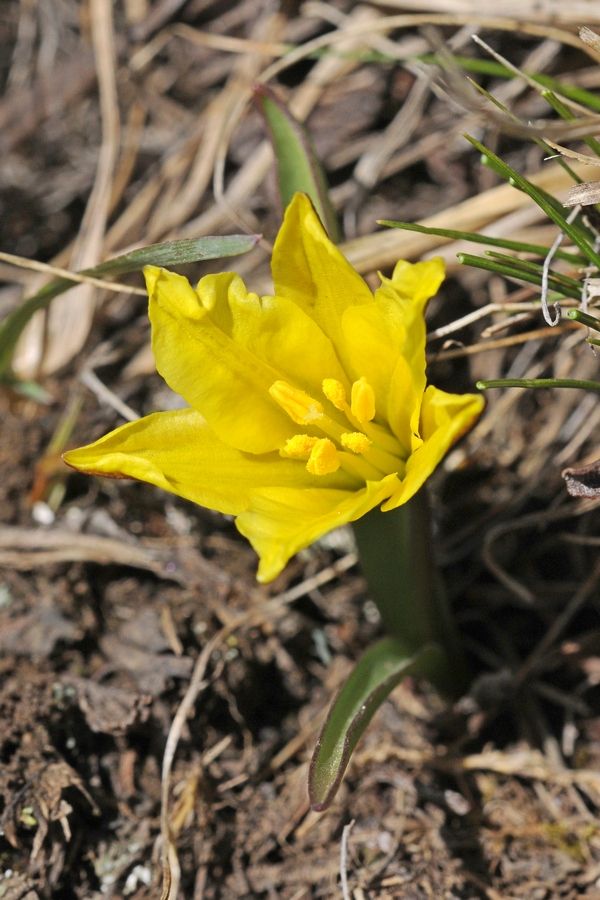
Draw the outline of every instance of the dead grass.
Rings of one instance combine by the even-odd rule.
[[[57,442],[91,440],[128,418],[178,403],[153,370],[144,305],[134,281],[116,294],[101,284],[79,284],[30,325],[14,364],[21,377],[40,378],[50,400],[46,407],[7,391],[0,394],[0,649],[0,898],[156,897],[161,882],[161,793],[169,792],[168,823],[180,896],[203,900],[256,896],[297,900],[340,895],[340,841],[347,822],[347,891],[354,900],[384,896],[552,900],[600,896],[600,683],[598,502],[568,499],[559,470],[597,457],[598,399],[575,392],[491,392],[486,416],[443,464],[433,483],[439,557],[474,672],[473,692],[450,711],[424,685],[403,684],[382,708],[362,743],[334,806],[327,814],[309,813],[305,782],[309,755],[326,704],[379,626],[346,534],[297,557],[269,590],[255,586],[253,555],[225,519],[143,485],[82,479],[60,467]],[[370,283],[398,258],[443,253],[451,275],[429,310],[431,381],[453,390],[467,390],[478,378],[547,376],[598,379],[598,363],[577,327],[544,328],[531,290],[455,265],[456,244],[416,234],[376,230],[376,219],[403,219],[550,244],[556,235],[526,198],[481,167],[460,132],[476,133],[531,179],[560,196],[570,185],[562,170],[528,142],[507,139],[451,91],[437,69],[413,58],[431,48],[420,26],[435,24],[455,52],[478,55],[470,37],[475,29],[520,67],[552,73],[593,90],[600,82],[597,60],[575,34],[580,19],[599,21],[594,3],[556,4],[437,2],[308,3],[299,10],[257,1],[109,1],[6,3],[0,18],[1,264],[0,312],[4,315],[45,279],[6,253],[71,270],[156,240],[244,230],[263,233],[266,242],[234,264],[254,290],[269,292],[268,248],[280,221],[271,152],[248,96],[253,81],[268,80],[307,124],[327,170],[345,236],[344,252]],[[526,121],[543,119],[548,109],[526,82],[487,80],[485,85]],[[167,745],[171,780],[160,776]],[[210,270],[206,264],[186,269],[191,278]],[[195,690],[181,705],[195,667]]]

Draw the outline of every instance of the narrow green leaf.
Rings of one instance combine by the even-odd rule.
[[[252,249],[260,238],[255,235],[231,235],[195,238],[150,245],[77,273],[99,278],[111,275],[117,276],[141,270],[145,265],[176,266],[206,260],[240,255]],[[0,323],[0,377],[6,373],[10,365],[15,346],[24,328],[35,312],[48,306],[53,299],[76,285],[65,277],[53,280],[34,295],[27,299]]]
[[[466,139],[477,149],[488,158],[500,174],[529,196],[570,239],[575,244],[579,247],[591,264],[600,269],[600,257],[586,237],[581,229],[567,222],[563,209],[557,209],[558,201],[539,189],[505,163],[476,139],[465,134]]]
[[[571,309],[567,314],[570,319],[580,323],[596,331],[600,331],[600,319],[597,318],[586,313],[579,309]]]
[[[537,274],[541,281],[543,269],[541,264],[534,261],[522,259],[496,251],[489,250],[484,252],[488,257],[506,262],[526,271]],[[580,294],[582,289],[582,283],[559,272],[553,271],[551,276],[555,282]]]
[[[511,264],[488,258],[484,258],[469,254],[459,253],[457,257],[460,263],[485,270],[508,278],[512,278],[541,286],[541,276],[536,272],[532,272],[518,266],[517,262]],[[581,289],[576,290],[556,280],[551,273],[548,280],[549,287],[561,296],[568,296],[577,300],[581,300]]]
[[[265,121],[273,145],[277,166],[280,197],[283,209],[287,207],[296,191],[304,192],[309,196],[326,230],[333,241],[338,242],[340,237],[337,219],[330,201],[325,174],[307,130],[291,113],[274,92],[264,85],[257,85],[254,91],[254,100]]]
[[[499,379],[480,381],[476,382],[476,387],[480,390],[485,390],[493,388],[508,388],[512,387],[527,388],[562,388],[579,389],[600,392],[600,382],[582,380],[546,378],[548,379]]]
[[[592,110],[600,112],[600,98],[587,90],[563,82],[543,73],[530,72],[523,69],[523,74],[535,81],[542,87],[547,88]],[[500,63],[493,60],[451,55],[451,59],[455,64],[466,71],[470,71],[495,77],[503,77],[509,79],[518,77],[516,73]],[[423,62],[430,63],[439,63],[438,57],[433,53],[419,55],[418,59]],[[388,61],[392,61],[390,57]]]
[[[560,116],[563,120],[571,122],[577,120],[577,118],[571,109],[560,100],[552,90],[542,90],[541,95]],[[600,143],[594,138],[590,136],[583,136],[582,139],[593,152],[600,156]]]
[[[436,671],[446,665],[445,654],[438,645],[429,644],[414,654],[409,654],[401,643],[392,638],[384,638],[367,650],[357,664],[346,683],[332,704],[328,717],[320,733],[311,762],[309,776],[309,795],[312,808],[318,811],[326,809],[332,801],[338,789],[352,753],[374,714],[391,692],[405,677],[412,675],[429,679],[435,676]]]
[[[414,223],[409,223],[385,220],[379,220],[378,224],[403,230],[438,236],[455,240],[462,240],[512,250],[518,252],[535,254],[545,258],[549,248],[539,245],[488,236],[476,233],[466,232],[449,229],[432,228]],[[554,258],[560,258],[577,265],[586,258],[578,254],[559,250],[554,253]]]

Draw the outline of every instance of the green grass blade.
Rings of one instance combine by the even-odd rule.
[[[485,235],[448,229],[435,228],[424,226],[414,223],[409,223],[386,220],[379,220],[378,224],[403,230],[438,236],[455,240],[461,240],[512,250],[518,252],[535,254],[544,257],[548,252],[548,247],[524,242],[492,237]],[[576,265],[581,263],[586,258],[578,254],[559,250],[555,252],[554,257],[563,259]]]
[[[495,169],[504,177],[531,198],[570,239],[582,252],[588,261],[597,268],[600,268],[600,257],[580,228],[568,223],[564,214],[564,209],[558,210],[559,202],[555,198],[551,198],[514,170],[477,140],[465,134],[466,139],[477,149],[493,163]]]
[[[230,235],[197,238],[161,243],[142,248],[77,273],[99,278],[111,275],[117,276],[141,270],[145,265],[176,266],[206,260],[240,255],[252,249],[260,238],[255,235]],[[15,347],[23,330],[35,312],[48,306],[53,299],[73,287],[75,283],[63,277],[53,280],[34,295],[26,300],[0,323],[0,377],[9,369]]]
[[[428,679],[434,677],[437,671],[446,665],[445,655],[438,645],[430,644],[413,654],[408,652],[403,644],[392,638],[385,638],[367,650],[357,664],[343,688],[333,702],[327,719],[320,733],[311,762],[309,774],[309,795],[312,808],[318,811],[326,809],[331,803],[338,789],[352,753],[374,714],[395,687],[406,677],[411,675]]]
[[[574,114],[572,110],[563,103],[552,90],[542,90],[541,95],[560,116],[566,121],[576,121],[578,117]],[[583,136],[583,141],[596,155],[600,156],[600,143],[594,138],[590,136]]]
[[[457,257],[460,263],[485,270],[509,278],[513,278],[533,284],[541,287],[541,275],[518,266],[518,261],[511,264],[488,258],[480,257],[470,254],[458,253]],[[574,289],[557,280],[551,272],[548,281],[548,286],[562,296],[567,296],[577,300],[581,300],[581,288]]]
[[[476,387],[480,390],[485,390],[495,388],[508,388],[512,387],[525,388],[562,388],[577,389],[600,392],[600,382],[581,380],[548,378],[546,379],[508,379],[499,379],[480,381],[476,382]]]
[[[542,88],[546,88],[566,98],[574,101],[596,112],[600,112],[600,97],[582,88],[565,83],[547,74],[530,72],[523,70],[523,75],[538,83]],[[466,71],[497,77],[511,79],[518,77],[516,73],[500,63],[492,60],[451,55],[451,58],[456,65]],[[439,63],[438,57],[432,53],[419,55],[418,59],[427,63]]]
[[[307,130],[291,113],[274,92],[264,85],[258,85],[254,92],[254,100],[265,121],[273,145],[277,166],[280,198],[284,210],[298,191],[306,193],[310,198],[326,230],[333,241],[338,243],[340,235],[336,216],[330,201],[326,177]]]
[[[573,309],[568,312],[568,318],[588,327],[596,331],[600,331],[600,319],[586,313],[579,309]]]
[[[538,274],[541,281],[543,270],[543,266],[534,261],[520,259],[497,251],[488,250],[484,253],[491,258],[506,262],[526,271]],[[555,282],[574,291],[581,293],[582,287],[582,283],[559,272],[553,271],[551,276]]]

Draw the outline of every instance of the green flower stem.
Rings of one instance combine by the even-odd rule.
[[[432,681],[442,693],[457,697],[466,689],[468,682],[466,667],[457,632],[443,592],[442,584],[434,564],[428,498],[423,489],[407,503],[392,511],[383,513],[377,508],[352,524],[362,565],[372,597],[378,607],[386,633],[404,646],[408,655],[417,654],[426,644],[437,644],[444,650]]]
[[[528,388],[570,388],[595,391],[600,393],[600,382],[581,380],[545,378],[547,379],[500,379],[481,381],[476,382],[476,387],[480,390],[486,390],[492,388],[507,388],[511,387]]]
[[[568,318],[584,325],[596,331],[600,331],[600,319],[597,318],[586,313],[579,309],[572,309],[567,314]]]

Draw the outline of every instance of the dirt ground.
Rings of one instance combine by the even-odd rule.
[[[362,652],[380,632],[378,615],[359,571],[350,530],[336,531],[294,559],[274,583],[262,588],[255,582],[256,557],[229,519],[140,483],[87,478],[65,470],[59,451],[95,439],[129,418],[180,404],[153,369],[144,296],[83,286],[74,289],[24,335],[15,358],[16,375],[37,385],[3,385],[0,398],[0,900],[159,897],[161,889],[161,770],[169,730],[203,650],[200,691],[175,748],[168,815],[180,868],[179,897],[201,900],[398,897],[407,900],[570,900],[600,897],[600,500],[569,498],[560,475],[563,467],[597,458],[600,405],[584,392],[490,391],[487,413],[430,480],[437,555],[474,677],[470,694],[450,709],[427,685],[407,679],[382,707],[361,742],[333,807],[321,815],[308,810],[307,764],[328,703]],[[431,53],[428,13],[448,12],[453,3],[281,3],[252,0],[87,0],[7,0],[0,9],[0,250],[78,270],[135,246],[180,237],[259,231],[266,241],[246,256],[181,269],[192,280],[207,272],[235,268],[253,290],[269,293],[269,249],[280,220],[275,177],[261,119],[248,102],[248,86],[275,63],[269,83],[306,123],[326,169],[345,238],[344,250],[372,287],[397,256],[442,252],[449,277],[429,307],[430,381],[450,391],[472,390],[477,378],[555,376],[598,380],[598,364],[581,329],[566,321],[550,333],[537,311],[510,318],[504,305],[534,299],[536,290],[457,265],[455,243],[407,241],[388,252],[372,237],[379,219],[421,220],[441,213],[444,227],[481,228],[549,246],[557,232],[532,208],[496,192],[501,182],[459,134],[475,134],[525,175],[556,171],[536,145],[501,135],[431,61],[415,62],[415,54]],[[474,30],[514,64],[594,90],[600,83],[600,67],[577,43],[577,21],[551,20],[544,4],[521,3],[523,24],[492,28],[467,14],[437,22],[438,34],[456,54],[489,60],[470,38]],[[548,106],[525,82],[478,74],[477,79],[525,121],[551,114]],[[0,262],[0,317],[49,276]],[[321,38],[316,54],[282,62],[286,48]],[[478,15],[512,15],[514,4],[480,0]],[[401,25],[381,20],[403,13],[421,16]],[[492,303],[498,305],[465,323],[458,321]]]

